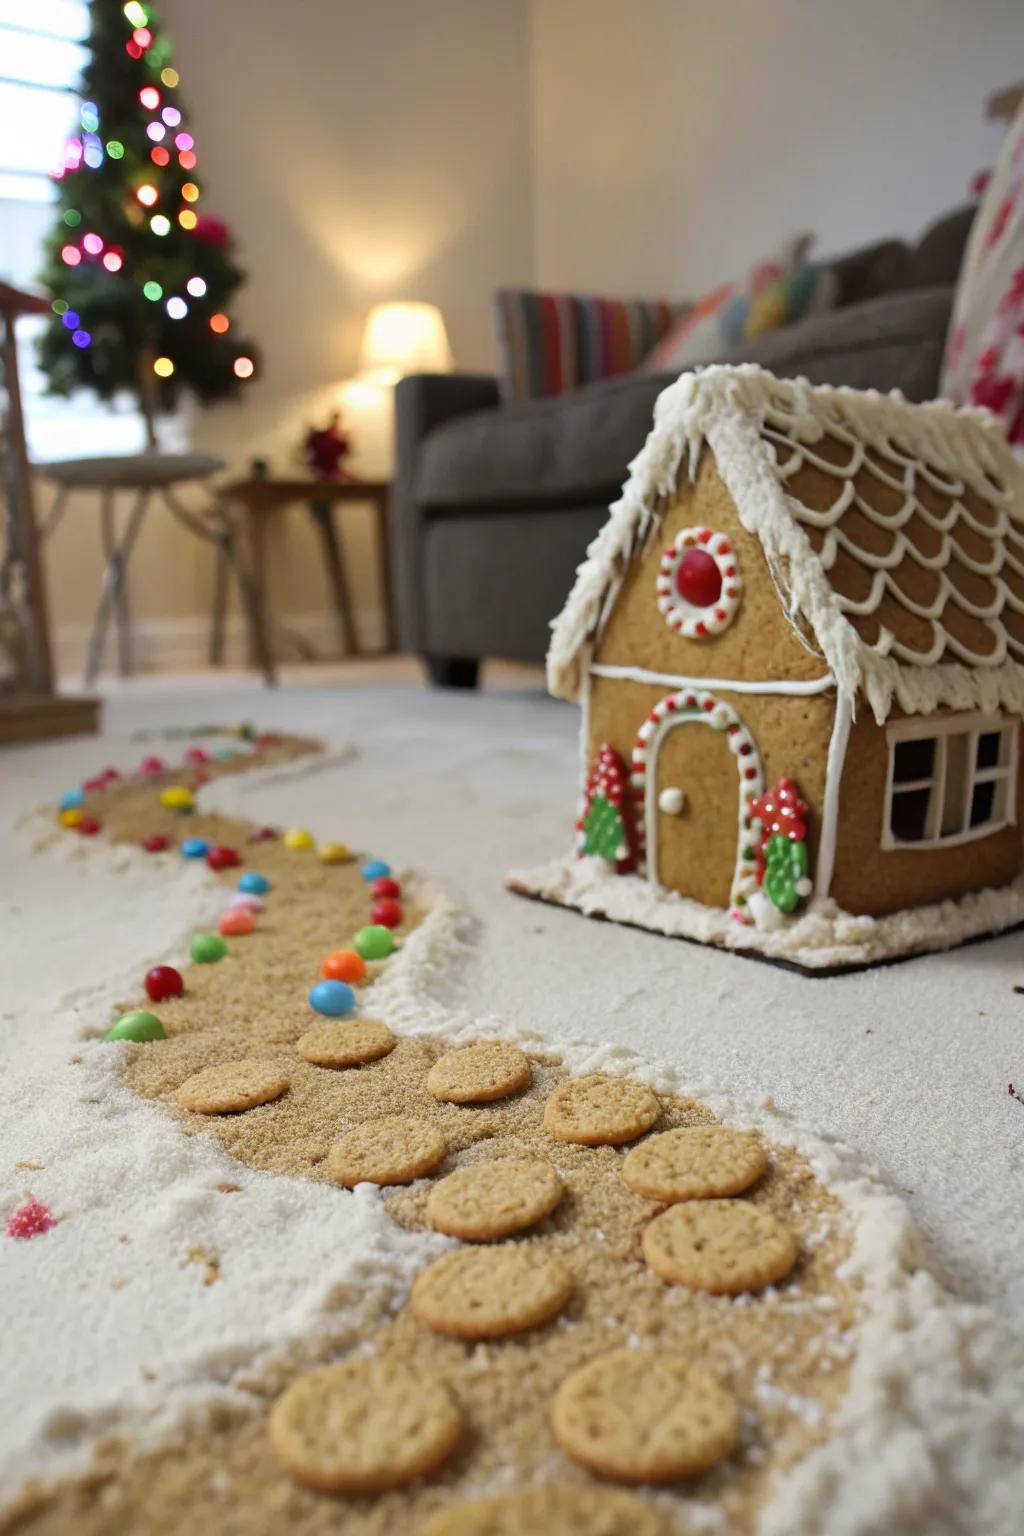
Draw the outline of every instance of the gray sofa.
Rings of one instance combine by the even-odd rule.
[[[555,397],[503,404],[497,379],[476,374],[414,375],[401,380],[396,389],[396,471],[392,512],[392,560],[401,646],[422,656],[431,680],[440,685],[472,687],[485,657],[541,662],[546,651],[549,623],[564,603],[575,569],[621,488],[629,462],[646,440],[657,395],[675,376],[633,373]],[[887,240],[837,260],[839,307],[706,360],[758,362],[781,376],[805,375],[814,382],[901,390],[914,401],[935,395],[954,288],[973,211],[964,207],[936,223],[915,246]]]

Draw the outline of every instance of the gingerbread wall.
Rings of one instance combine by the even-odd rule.
[[[1017,823],[974,841],[946,848],[899,849],[887,850],[881,848],[888,760],[886,733],[862,705],[850,734],[841,784],[835,870],[831,892],[839,906],[850,913],[881,915],[1009,883],[1022,869],[1022,826],[1024,822],[1024,762],[1018,771]]]
[[[630,564],[595,653],[594,661],[693,677],[739,678],[746,680],[804,680],[822,676],[829,670],[821,657],[803,644],[783,614],[758,538],[743,528],[731,497],[718,474],[711,451],[704,450],[694,482],[684,477],[648,550]],[[702,639],[686,639],[671,630],[657,607],[655,588],[661,554],[682,527],[704,525],[727,535],[735,551],[744,586],[737,615],[722,633]]]
[[[688,723],[672,730],[673,753],[688,801],[679,824],[687,850],[699,850],[699,868],[681,870],[663,859],[662,882],[710,906],[727,907],[737,851],[738,771],[723,734],[698,723]],[[813,877],[825,783],[825,767],[835,705],[830,694],[805,697],[745,694],[717,688],[714,696],[732,704],[753,735],[761,755],[767,786],[785,774],[793,777],[810,806],[809,849]],[[637,730],[653,707],[672,689],[623,679],[592,677],[589,689],[587,760],[592,764],[601,745],[608,742],[629,765]]]

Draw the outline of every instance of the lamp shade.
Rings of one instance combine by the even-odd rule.
[[[361,371],[382,380],[394,380],[412,372],[448,372],[452,366],[452,357],[443,317],[435,306],[420,302],[389,302],[376,305],[368,316],[363,337],[360,360]]]

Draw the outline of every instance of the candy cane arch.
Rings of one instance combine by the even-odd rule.
[[[755,740],[731,704],[703,690],[687,688],[665,697],[652,709],[639,730],[633,748],[630,781],[637,810],[637,826],[640,851],[649,878],[656,878],[646,851],[656,849],[653,796],[648,796],[648,773],[653,771],[664,730],[686,723],[699,723],[726,734],[728,746],[736,759],[739,773],[738,828],[737,858],[730,894],[730,914],[737,922],[751,922],[747,907],[748,899],[757,889],[756,855],[760,825],[752,808],[765,789],[762,764]]]

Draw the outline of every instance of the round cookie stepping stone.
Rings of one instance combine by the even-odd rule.
[[[105,1032],[104,1039],[111,1041],[124,1040],[139,1042],[147,1042],[166,1038],[166,1032],[162,1023],[156,1015],[144,1010],[136,1010],[125,1014]]]
[[[571,1458],[598,1474],[631,1483],[665,1483],[698,1475],[730,1456],[737,1443],[741,1418],[735,1399],[705,1370],[679,1354],[620,1348],[599,1356],[568,1375],[551,1401],[551,1427],[556,1442]]]
[[[608,1488],[588,1488],[547,1486],[531,1488],[479,1500],[435,1514],[423,1528],[419,1536],[671,1536],[667,1513],[625,1491]]]
[[[444,1255],[416,1276],[410,1295],[410,1307],[414,1315],[437,1332],[466,1340],[498,1339],[546,1323],[562,1311],[573,1293],[573,1277],[564,1263],[541,1244],[506,1244],[499,1247],[461,1249]]]
[[[435,1230],[467,1241],[488,1242],[523,1231],[546,1217],[556,1208],[564,1193],[564,1184],[553,1166],[542,1158],[522,1156],[501,1158],[460,1168],[437,1183],[431,1191],[426,1208],[427,1219]]]
[[[439,1130],[430,1122],[409,1116],[392,1116],[366,1121],[355,1127],[331,1147],[327,1160],[327,1175],[337,1183],[349,1188],[366,1181],[380,1185],[407,1184],[432,1171],[446,1155],[448,1145]]]
[[[798,1251],[796,1241],[789,1229],[770,1213],[746,1200],[715,1199],[673,1205],[653,1220],[643,1232],[642,1249],[647,1264],[665,1281],[714,1294],[731,1294],[760,1289],[786,1278],[795,1263]]]
[[[672,1129],[651,1137],[627,1153],[622,1166],[622,1177],[627,1186],[637,1194],[665,1203],[737,1195],[747,1189],[761,1177],[768,1165],[767,1155],[761,1143],[751,1134],[713,1125]]]
[[[522,1051],[510,1044],[498,1041],[480,1041],[445,1053],[432,1066],[427,1077],[427,1088],[435,1099],[461,1104],[490,1102],[506,1097],[527,1087],[532,1079],[532,1070],[528,1059]]]
[[[661,1112],[660,1102],[654,1093],[644,1085],[625,1078],[612,1078],[593,1075],[565,1081],[556,1088],[547,1101],[544,1116],[545,1129],[558,1140],[585,1145],[618,1145],[634,1140],[652,1127]]]
[[[338,1069],[359,1066],[382,1058],[393,1050],[397,1042],[389,1028],[380,1021],[361,1018],[347,1021],[320,1024],[305,1032],[295,1044],[299,1055],[316,1066]]]
[[[275,1100],[285,1094],[290,1081],[273,1062],[234,1061],[210,1066],[188,1078],[178,1089],[176,1095],[179,1103],[189,1111],[205,1114],[217,1114],[241,1112]]]
[[[300,1376],[278,1399],[269,1418],[270,1447],[288,1472],[302,1485],[329,1493],[371,1494],[398,1487],[436,1470],[455,1450],[463,1433],[461,1415],[445,1384],[433,1376],[413,1372],[392,1361],[359,1358]]]

